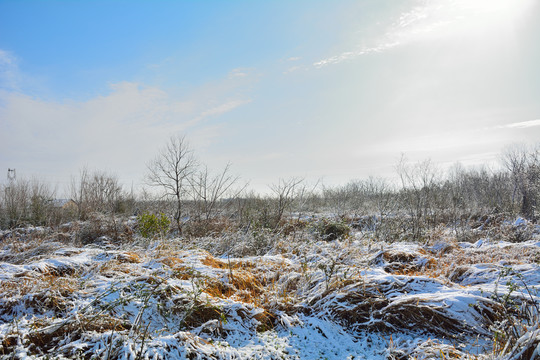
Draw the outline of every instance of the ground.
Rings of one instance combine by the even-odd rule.
[[[381,243],[354,231],[347,237],[329,241],[318,239],[306,233],[248,236],[238,233],[189,240],[172,238],[148,240],[135,236],[135,241],[116,243],[105,236],[85,245],[76,239],[81,224],[67,224],[59,229],[31,227],[0,232],[0,358],[13,359],[176,359],[371,359],[526,358],[535,356],[540,339],[537,308],[540,285],[540,242],[538,230],[523,242],[490,241],[488,237],[472,243],[458,242],[449,230],[423,242]]]

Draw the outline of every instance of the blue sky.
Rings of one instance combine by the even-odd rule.
[[[172,134],[184,133],[201,160],[215,170],[231,161],[233,170],[258,190],[280,179],[295,176],[335,184],[371,175],[390,176],[402,151],[413,161],[430,158],[444,167],[459,160],[467,165],[496,162],[502,147],[515,142],[538,142],[540,135],[540,3],[536,0],[451,0],[263,1],[0,1],[0,168],[16,168],[19,176],[37,176],[64,187],[83,166],[113,172],[127,185],[142,183],[146,165]]]

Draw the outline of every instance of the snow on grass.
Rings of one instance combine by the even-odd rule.
[[[328,242],[288,238],[278,239],[264,255],[231,255],[231,236],[214,239],[212,247],[205,242],[188,244],[179,240],[165,240],[145,246],[103,247],[82,247],[36,241],[24,234],[19,241],[14,235],[4,242],[0,257],[0,357],[26,359],[95,357],[105,359],[168,359],[172,358],[231,359],[359,359],[466,357],[470,354],[490,354],[494,346],[493,325],[509,317],[505,304],[534,307],[531,303],[538,303],[540,246],[533,240],[521,243],[484,242],[470,246],[444,239],[427,245],[404,243],[367,245],[356,239]],[[512,344],[518,352],[525,344],[537,341],[540,332],[534,327]],[[246,244],[234,244],[235,249],[244,249]],[[215,252],[198,249],[198,244]]]

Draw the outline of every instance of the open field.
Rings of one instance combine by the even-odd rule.
[[[421,360],[425,359],[540,360],[540,19],[540,0],[168,1],[89,1],[0,0],[0,360],[212,360]]]
[[[124,232],[133,231],[133,240],[125,244],[105,235],[84,246],[78,237],[86,223],[74,222],[57,228],[31,227],[1,231],[0,236],[0,357],[7,359],[45,359],[49,358],[144,359],[186,358],[195,359],[408,359],[490,358],[526,359],[536,356],[540,338],[537,294],[540,287],[540,228],[522,219],[495,225],[501,233],[526,228],[529,238],[522,242],[490,241],[482,231],[494,233],[495,227],[477,229],[479,241],[459,243],[447,228],[434,231],[422,242],[375,242],[361,229],[353,228],[350,234],[331,241],[318,238],[309,226],[287,234],[266,232],[230,232],[220,236],[185,239],[164,238],[150,241],[137,235],[135,220],[123,222]]]

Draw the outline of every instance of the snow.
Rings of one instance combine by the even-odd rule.
[[[401,243],[378,243],[376,249],[357,240],[328,242],[284,239],[263,256],[231,257],[224,253],[211,254],[195,245],[181,246],[177,238],[146,246],[100,247],[79,247],[58,243],[47,247],[24,238],[25,248],[18,252],[14,247],[4,246],[0,268],[0,344],[0,358],[13,355],[19,359],[44,359],[52,353],[59,358],[74,358],[79,354],[95,354],[98,358],[133,359],[143,350],[145,359],[186,358],[190,356],[203,359],[384,359],[394,356],[425,358],[442,354],[489,354],[492,344],[492,334],[486,316],[507,293],[516,301],[538,300],[537,293],[540,288],[540,267],[527,257],[540,255],[540,243],[534,239],[521,243],[499,242],[483,239],[474,244],[461,243],[440,239],[431,244]],[[540,330],[534,328],[522,336],[516,346],[540,339]]]

